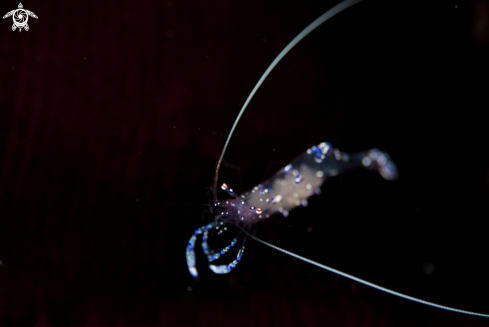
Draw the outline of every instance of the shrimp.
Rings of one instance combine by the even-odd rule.
[[[202,250],[207,257],[209,269],[218,274],[225,274],[231,272],[241,260],[245,249],[246,238],[249,237],[278,251],[323,269],[387,293],[412,301],[437,308],[464,314],[489,318],[489,314],[478,313],[445,306],[430,302],[397,292],[361,279],[283,249],[260,239],[249,233],[250,227],[262,219],[266,219],[278,212],[287,218],[289,211],[299,206],[307,206],[307,199],[315,194],[319,196],[321,185],[329,178],[346,172],[353,169],[364,168],[377,172],[386,180],[395,180],[398,176],[397,168],[388,154],[378,149],[374,149],[350,155],[332,147],[330,143],[324,142],[310,148],[262,184],[239,196],[226,184],[222,184],[221,189],[227,192],[231,199],[225,200],[217,200],[217,188],[219,171],[223,158],[231,137],[243,113],[256,92],[268,75],[278,63],[296,44],[317,27],[338,13],[362,1],[363,0],[345,0],[329,10],[309,25],[286,46],[264,73],[248,97],[240,111],[233,125],[226,141],[216,167],[213,192],[213,210],[216,214],[214,221],[204,226],[197,228],[191,236],[186,249],[186,258],[189,272],[197,280],[199,276],[196,266],[195,248],[198,236],[202,235]],[[220,251],[215,253],[210,250],[208,242],[210,231],[216,231],[220,234],[226,231],[229,226],[235,226],[241,231],[230,243]],[[215,265],[214,261],[222,257],[238,243],[240,247],[234,260],[227,264]],[[239,242],[241,233],[245,236]]]

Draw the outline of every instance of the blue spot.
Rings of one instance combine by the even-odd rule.
[[[290,171],[292,167],[292,165],[290,164],[288,165],[287,166],[283,168],[282,172],[285,172],[283,173]]]
[[[309,150],[311,151],[307,151],[311,154],[315,154],[314,155],[316,159],[321,159],[321,157],[323,154],[323,152],[318,147],[314,146]]]
[[[303,179],[301,175],[297,175],[294,180],[294,182],[296,185],[300,184]]]

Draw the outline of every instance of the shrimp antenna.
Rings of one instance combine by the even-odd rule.
[[[243,232],[253,239],[265,245],[283,253],[308,263],[325,270],[329,271],[357,282],[398,297],[429,306],[453,312],[482,317],[489,317],[489,314],[486,314],[463,310],[450,307],[438,304],[420,299],[407,295],[394,291],[378,285],[372,283],[335,269],[298,255],[274,245],[266,242],[247,232],[247,231],[240,227]]]
[[[313,30],[326,21],[335,15],[348,8],[349,7],[362,1],[363,0],[345,0],[335,6],[322,15],[308,26],[287,45],[275,59],[262,76],[248,97],[240,111],[233,125],[225,143],[220,157],[218,161],[215,174],[213,191],[214,201],[217,201],[217,186],[219,170],[226,150],[231,137],[239,121],[247,106],[260,86],[269,74],[282,58],[300,41]]]

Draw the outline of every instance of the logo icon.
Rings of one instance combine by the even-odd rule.
[[[27,23],[28,21],[28,16],[30,16],[37,19],[38,17],[33,12],[23,9],[23,7],[22,3],[19,3],[18,8],[9,12],[3,16],[3,19],[12,16],[14,24],[12,26],[12,31],[14,31],[18,28],[20,33],[23,27],[27,32],[29,29],[29,27]]]

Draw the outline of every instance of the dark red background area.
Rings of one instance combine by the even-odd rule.
[[[42,325],[289,326],[489,326],[489,320],[441,311],[393,297],[296,260],[249,240],[243,260],[230,275],[214,275],[205,268],[205,258],[198,252],[199,282],[193,280],[187,270],[184,250],[193,230],[213,218],[205,213],[217,160],[236,115],[260,76],[280,51],[305,27],[336,3],[329,1],[97,1],[23,1],[24,8],[33,11],[39,18],[29,18],[30,31],[11,32],[12,18],[0,21],[0,325]],[[369,172],[355,172],[326,182],[322,195],[311,200],[309,206],[257,226],[258,237],[335,268],[402,293],[462,309],[489,313],[487,247],[489,141],[485,116],[488,108],[488,22],[483,0],[461,2],[365,1],[343,12],[314,31],[284,58],[254,97],[231,141],[219,179],[240,191],[254,186],[312,145],[326,140],[347,153],[376,147],[388,152],[399,167],[400,179],[392,184]],[[16,0],[0,3],[0,15],[18,7]],[[435,266],[432,275],[422,271],[427,262]]]

